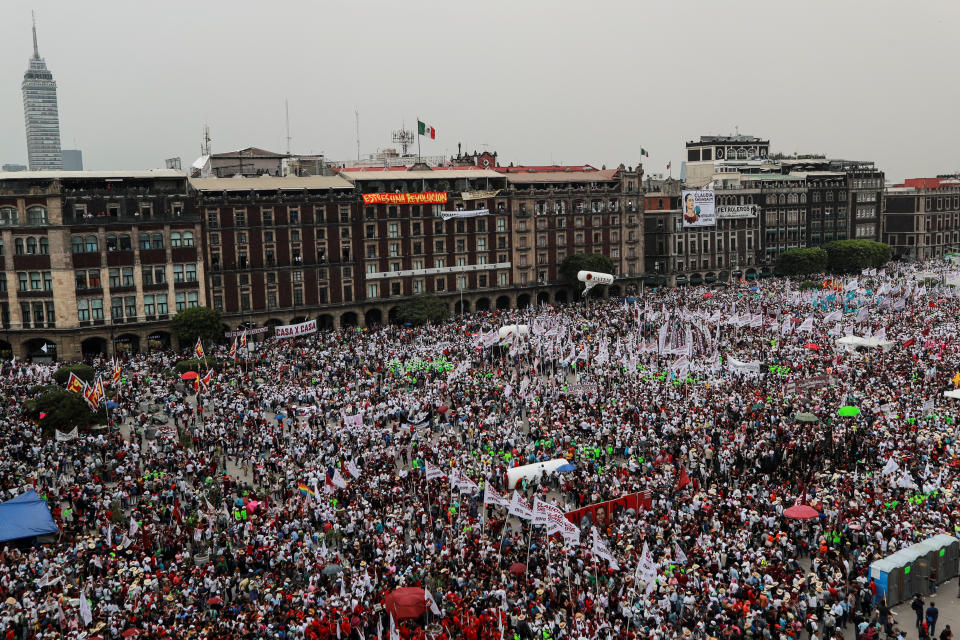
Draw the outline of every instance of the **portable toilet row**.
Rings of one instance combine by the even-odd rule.
[[[960,540],[950,535],[939,534],[872,563],[869,569],[869,575],[876,583],[879,595],[886,596],[888,605],[893,606],[911,598],[916,594],[927,595],[930,591],[930,577],[935,570],[937,584],[958,576],[960,560]]]

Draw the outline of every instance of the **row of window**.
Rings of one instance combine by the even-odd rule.
[[[55,328],[56,324],[56,318],[54,301],[20,302],[22,327],[25,329],[34,328]],[[4,326],[9,326],[9,318],[4,318]]]
[[[402,296],[402,281],[392,281],[388,283],[371,283],[367,285],[367,299],[381,297],[381,291],[383,296]],[[412,284],[412,291],[415,295],[425,292],[425,278],[415,278]],[[468,285],[467,276],[459,274],[456,278],[456,290],[466,290]],[[509,276],[508,272],[497,272],[497,278],[498,286],[508,286]],[[479,274],[477,278],[477,288],[485,288],[489,287],[487,274]],[[434,281],[435,291],[444,291],[446,286],[446,277],[439,277]]]
[[[80,322],[98,321],[104,319],[104,307],[102,298],[81,298],[77,300],[78,318]],[[125,317],[129,320],[137,320],[138,314],[135,296],[111,297],[111,309],[112,319],[116,321]],[[143,296],[144,304],[144,317],[151,318],[169,313],[167,294],[148,294]],[[176,292],[175,297],[175,312],[199,306],[199,292]]]
[[[29,272],[17,272],[18,286],[18,291],[53,291],[52,280],[52,275],[50,271],[33,271]],[[6,285],[6,281],[4,277],[4,286]]]
[[[94,253],[99,252],[99,240],[97,235],[89,235],[85,236],[72,236],[71,241],[72,253]],[[107,234],[106,239],[106,251],[132,251],[131,234]],[[139,234],[139,246],[140,250],[164,249],[164,238],[162,233],[144,233]],[[190,247],[195,246],[194,232],[190,231],[170,232],[170,244],[171,248]]]
[[[49,255],[49,245],[47,237],[43,236],[37,237],[29,236],[31,237],[14,237],[15,255]],[[4,256],[4,247],[2,239],[0,239],[0,256]]]
[[[26,225],[42,225],[49,224],[48,214],[46,209],[41,206],[31,206],[26,209]],[[20,224],[18,210],[11,207],[0,207],[0,226],[14,226]]]

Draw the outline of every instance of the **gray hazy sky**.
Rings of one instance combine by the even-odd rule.
[[[365,154],[390,145],[390,131],[419,117],[438,129],[437,140],[423,143],[423,154],[453,153],[461,141],[467,150],[496,149],[502,163],[637,164],[642,146],[650,152],[644,163],[647,173],[662,172],[669,160],[678,176],[684,142],[705,134],[741,133],[769,137],[773,151],[825,153],[829,156],[876,161],[891,179],[957,171],[960,40],[954,33],[960,14],[959,0],[809,0],[805,2],[734,0],[601,1],[535,0],[333,2],[278,0],[191,2],[2,0],[0,12],[0,162],[26,162],[20,83],[31,53],[30,9],[37,9],[40,51],[58,83],[63,147],[83,149],[86,169],[155,168],[167,157],[181,156],[186,166],[199,155],[203,123],[211,125],[214,152],[253,146],[284,151],[284,97],[289,99],[293,152],[326,154],[331,160],[356,157],[354,110],[359,110],[361,147]]]

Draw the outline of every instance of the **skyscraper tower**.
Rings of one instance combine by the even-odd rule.
[[[29,166],[30,170],[62,170],[62,159],[56,83],[38,51],[36,24],[33,20],[33,40],[34,50],[22,83],[25,123]]]

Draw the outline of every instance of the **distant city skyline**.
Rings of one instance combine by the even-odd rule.
[[[56,71],[63,145],[83,149],[86,168],[151,168],[179,155],[186,167],[199,155],[204,124],[211,126],[215,153],[251,147],[286,150],[284,100],[289,100],[292,151],[341,159],[357,157],[356,111],[360,113],[360,150],[364,155],[390,146],[390,132],[419,118],[438,128],[437,140],[423,141],[424,155],[454,155],[460,142],[465,151],[497,150],[501,163],[638,164],[641,146],[651,153],[642,159],[647,173],[679,173],[686,141],[705,135],[741,132],[771,140],[771,153],[821,153],[830,157],[874,161],[892,180],[954,172],[960,133],[952,122],[960,90],[949,79],[960,48],[950,30],[960,5],[942,0],[911,6],[880,0],[866,14],[855,4],[812,2],[799,12],[766,2],[746,0],[733,6],[700,0],[678,3],[605,2],[587,21],[582,3],[531,0],[520,5],[492,0],[483,12],[431,0],[405,5],[366,3],[333,6],[281,2],[268,6],[247,0],[203,5],[136,5],[108,0],[89,6],[40,0],[9,0],[0,7],[6,37],[0,41],[0,55],[11,61],[30,55],[30,10],[36,7],[46,62]],[[15,99],[19,65],[6,64],[0,76],[0,163],[22,164],[27,158],[23,106]],[[431,17],[423,25],[413,15]]]
[[[34,18],[32,26],[33,53],[21,85],[23,97],[24,122],[28,156],[28,165],[31,170],[58,170],[63,168],[56,83],[44,60],[39,54],[36,23]]]

